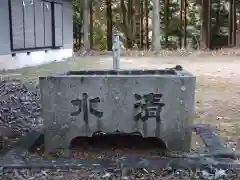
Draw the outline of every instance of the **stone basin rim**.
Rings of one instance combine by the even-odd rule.
[[[45,76],[40,76],[39,79],[52,78],[56,78],[73,77],[71,78],[78,77],[120,77],[124,78],[137,77],[163,77],[167,78],[180,77],[195,77],[194,75],[189,72],[185,70],[181,70],[181,71],[174,69],[154,69],[140,70],[136,70],[128,69],[124,70],[120,69],[122,70],[88,70],[70,71],[63,73],[53,74]]]
[[[141,70],[133,70],[129,69],[131,70],[87,70],[73,71],[69,71],[64,75],[177,75],[177,74],[176,70],[172,69],[159,69]]]

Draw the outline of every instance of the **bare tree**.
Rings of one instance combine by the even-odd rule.
[[[211,38],[210,38],[212,33],[211,32],[211,8],[212,0],[207,0],[209,1],[203,0],[201,2],[201,17],[202,21],[201,28],[200,48],[203,49],[209,49],[211,45]]]
[[[90,49],[89,33],[89,23],[90,25],[89,20],[89,0],[84,0],[83,19],[83,24],[84,22],[83,28],[84,36],[83,40],[84,48],[85,51],[89,51]]]
[[[152,0],[153,5],[152,18],[152,23],[153,27],[152,34],[152,47],[154,51],[160,51],[161,47],[160,40],[160,14],[159,16],[160,7],[159,0]]]

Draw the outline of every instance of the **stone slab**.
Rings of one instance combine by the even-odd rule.
[[[119,131],[127,133],[138,131],[145,137],[158,137],[164,140],[170,150],[188,151],[190,149],[191,131],[191,126],[195,108],[195,104],[194,100],[196,79],[192,74],[184,70],[177,71],[169,70],[149,70],[145,71],[133,70],[125,70],[118,71],[110,70],[108,71],[83,71],[73,72],[63,75],[58,75],[46,77],[40,77],[39,81],[40,85],[42,106],[42,113],[41,115],[44,120],[45,132],[45,144],[46,152],[50,152],[68,148],[72,139],[78,136],[91,136],[95,131],[112,132]]]

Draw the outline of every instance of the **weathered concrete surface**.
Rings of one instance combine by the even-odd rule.
[[[70,141],[77,136],[91,136],[95,131],[113,132],[117,130],[128,133],[139,131],[146,137],[157,137],[162,138],[170,149],[188,151],[190,147],[191,130],[189,126],[193,121],[194,104],[195,78],[189,73],[185,71],[177,71],[176,75],[170,74],[163,74],[123,75],[63,75],[40,78],[40,84],[42,103],[42,116],[44,120],[44,125],[46,129],[45,134],[46,152],[69,147]],[[148,109],[151,117],[143,119]],[[152,93],[156,95],[141,98],[140,96],[148,95]],[[145,102],[146,106],[142,106]],[[141,114],[143,118],[139,118]],[[142,107],[135,107],[140,105]]]

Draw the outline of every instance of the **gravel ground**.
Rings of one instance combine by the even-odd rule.
[[[122,171],[119,169],[109,169],[101,172],[92,170],[72,170],[66,171],[58,170],[54,172],[49,170],[38,170],[30,172],[29,170],[23,170],[19,171],[15,170],[7,173],[1,178],[5,180],[11,179],[20,180],[30,179],[39,180],[52,180],[56,179],[63,180],[117,180],[121,179],[128,180],[188,180],[192,179],[201,180],[238,180],[240,177],[230,171],[222,170],[218,170],[211,168],[204,170],[195,170],[194,172],[189,170],[175,170],[175,171],[170,168],[166,169],[162,169],[157,171],[150,171],[145,169],[141,169],[135,170],[128,169],[128,174],[132,174],[130,175],[122,176]]]
[[[186,69],[196,74],[197,78],[196,101],[197,106],[195,123],[206,123],[211,125],[224,139],[228,141],[227,145],[235,150],[239,144],[237,143],[240,132],[240,123],[238,122],[240,102],[239,94],[240,80],[240,70],[239,72],[240,62],[236,56],[232,57],[220,57],[209,56],[205,57],[163,57],[159,58],[153,57],[126,57],[122,58],[121,65],[122,68],[159,68],[172,67],[176,64],[180,64]],[[20,70],[1,72],[1,78],[8,80],[0,82],[0,130],[2,137],[3,145],[6,146],[14,142],[12,139],[19,137],[30,128],[43,125],[39,115],[40,106],[39,101],[39,94],[36,89],[36,80],[38,76],[58,72],[64,72],[71,69],[106,68],[111,67],[111,57],[103,56],[97,57],[78,57],[68,61],[40,66],[32,68],[25,68]],[[123,179],[210,179],[240,179],[230,172],[230,170],[218,170],[208,167],[207,169],[195,170],[194,172],[187,170],[180,170],[174,171],[170,169],[165,169],[150,171],[145,169],[135,170],[130,169],[122,170],[117,169],[105,170],[103,173],[96,170],[85,170],[73,171],[69,170],[68,172],[58,171],[42,170],[38,172],[30,172],[26,170],[9,172],[2,175],[0,179],[17,179],[21,180],[26,179],[120,179],[121,175]],[[12,79],[20,79],[23,84],[18,81],[12,81]],[[192,144],[199,144],[195,140]]]
[[[24,84],[17,80],[11,80],[7,81],[0,81],[0,135],[2,141],[0,146],[7,148],[8,146],[10,147],[22,136],[28,131],[32,129],[42,125],[41,120],[39,116],[40,112],[40,108],[39,93],[31,84]]]

